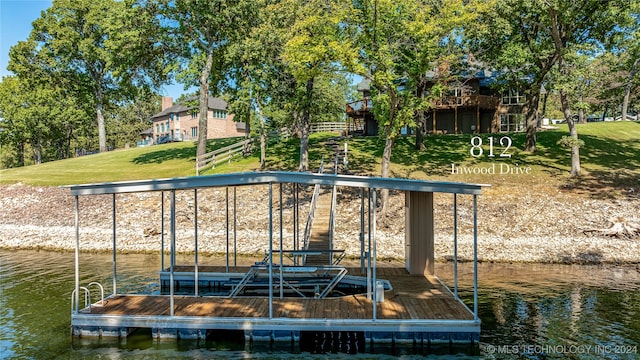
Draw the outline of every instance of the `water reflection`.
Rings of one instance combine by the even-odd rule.
[[[637,266],[567,266],[553,265],[479,264],[479,312],[482,322],[480,350],[482,357],[503,359],[520,358],[602,358],[629,359],[638,358],[637,348],[640,344],[640,275]],[[311,339],[311,347],[287,343],[245,343],[243,339],[225,338],[218,334],[205,341],[152,340],[150,335],[140,331],[125,339],[70,339],[70,296],[74,285],[73,254],[29,251],[0,251],[0,358],[95,358],[122,359],[145,358],[261,358],[265,359],[324,358],[323,352],[352,357],[353,349],[359,349],[356,358],[392,358],[399,356],[410,358],[430,354],[468,358],[477,353],[479,348],[465,345],[451,349],[448,345],[418,344],[407,346],[373,345],[358,343],[356,337],[346,337],[348,343],[331,341],[331,336]],[[118,255],[118,292],[139,291],[140,287],[150,292],[159,292],[158,273],[161,259],[155,255]],[[100,281],[110,294],[113,279],[111,255],[88,254],[81,256],[82,282]],[[472,304],[472,265],[463,264],[460,268],[460,297]],[[439,264],[435,270],[448,285],[452,285],[451,266]],[[206,258],[202,262],[214,265],[222,259]]]

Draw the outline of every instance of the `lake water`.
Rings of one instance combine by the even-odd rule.
[[[640,359],[640,275],[638,266],[580,266],[500,264],[479,264],[479,311],[482,322],[480,346],[466,346],[425,348],[374,346],[369,353],[354,355],[340,353],[330,354],[330,358],[418,358],[428,354],[443,358],[547,359],[552,358],[599,359]],[[152,340],[147,334],[133,335],[125,340],[109,339],[73,339],[70,335],[70,298],[74,285],[74,265],[72,253],[0,250],[0,359],[171,359],[258,358],[265,359],[324,358],[328,355],[308,353],[285,344],[256,343],[249,345],[235,340],[217,341]],[[158,290],[159,255],[118,255],[118,292],[125,292],[141,285],[152,291]],[[96,281],[111,285],[111,255],[85,253],[81,258],[81,284]],[[460,267],[462,296],[471,299],[470,264]],[[451,264],[437,264],[437,273],[445,282],[451,279]]]

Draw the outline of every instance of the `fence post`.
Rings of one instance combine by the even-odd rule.
[[[212,156],[212,167],[210,168],[215,169],[216,160],[216,156],[214,153]]]

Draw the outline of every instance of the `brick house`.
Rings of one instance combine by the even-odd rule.
[[[156,144],[171,141],[193,141],[197,140],[199,129],[199,122],[198,105],[192,106],[180,104],[173,104],[172,97],[162,97],[162,111],[152,116],[153,127],[152,125],[153,141]],[[233,121],[234,115],[227,112],[227,103],[222,99],[209,96],[208,101],[208,115],[207,138],[210,139],[243,136],[246,134],[246,127],[244,122],[237,122]],[[193,97],[186,100],[190,102],[197,99],[197,97]]]
[[[496,80],[495,75],[488,71],[479,71],[472,76],[468,76],[460,82],[451,84],[446,94],[433,102],[431,110],[427,112],[426,133],[435,133],[440,134],[517,132],[526,130],[524,110],[525,98],[520,91],[508,91],[502,94],[490,87]],[[346,113],[351,128],[359,130],[365,135],[378,135],[378,125],[373,116],[370,92],[370,81],[366,78],[358,85],[358,90],[362,95],[362,100],[357,101],[346,104]]]

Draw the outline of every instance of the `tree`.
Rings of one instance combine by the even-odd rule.
[[[55,83],[49,83],[35,84],[15,76],[4,77],[0,87],[0,116],[3,120],[0,125],[2,129],[0,140],[3,144],[9,144],[15,148],[17,157],[13,164],[17,166],[25,165],[26,149],[28,144],[33,162],[37,164],[49,160],[69,157],[74,130],[83,126],[85,115],[73,96],[69,96],[65,88]]]
[[[624,27],[624,31],[617,32],[619,35],[615,45],[619,51],[623,52],[622,59],[625,61],[621,62],[628,73],[624,86],[624,92],[622,104],[622,118],[626,121],[628,111],[632,88],[638,72],[640,69],[640,1],[635,0],[629,2],[629,6],[623,14],[625,15],[619,21],[620,27]]]
[[[432,2],[429,7],[416,1],[413,8],[407,10],[409,16],[403,23],[406,37],[401,62],[397,65],[401,67],[400,73],[406,74],[406,86],[413,91],[408,93],[409,103],[403,106],[411,106],[415,111],[416,139],[415,148],[419,150],[424,149],[423,137],[425,132],[427,112],[431,107],[434,99],[440,96],[447,88],[448,83],[456,78],[455,70],[456,64],[464,62],[470,67],[470,63],[463,60],[465,50],[460,39],[464,38],[465,27],[482,26],[474,20],[492,3],[487,1],[480,2],[470,1],[455,0],[442,2]],[[470,70],[465,67],[462,72]],[[437,84],[429,83],[435,81]]]
[[[0,84],[0,142],[4,149],[8,145],[15,149],[16,154],[8,162],[8,167],[14,166],[25,166],[25,147],[28,142],[28,137],[29,124],[25,122],[25,118],[21,112],[23,99],[21,98],[22,92],[19,78],[12,76],[8,76],[3,78]]]
[[[620,11],[614,2],[610,3],[597,0],[572,2],[570,1],[558,0],[545,2],[545,9],[547,13],[549,35],[553,41],[558,70],[561,76],[573,83],[572,87],[576,88],[579,81],[574,70],[571,66],[571,62],[575,63],[579,62],[579,57],[571,58],[572,53],[579,51],[585,46],[589,44],[597,45],[602,44],[606,36],[612,32],[616,31],[616,18]],[[559,86],[560,98],[563,112],[569,128],[570,138],[565,138],[563,143],[571,147],[571,176],[581,176],[579,149],[582,144],[579,140],[575,121],[570,108],[571,86]]]
[[[525,151],[536,152],[536,132],[538,124],[538,110],[540,98],[540,90],[546,77],[558,60],[551,35],[547,30],[549,23],[549,15],[546,9],[546,0],[498,0],[495,4],[492,11],[486,13],[479,21],[488,25],[478,30],[473,38],[476,56],[495,68],[500,69],[503,80],[512,88],[525,89],[526,103],[526,138]]]
[[[73,85],[73,90],[94,109],[98,132],[100,152],[106,150],[106,134],[104,116],[104,109],[110,102],[130,98],[140,87],[157,87],[164,79],[164,58],[157,42],[157,18],[154,9],[147,6],[148,2],[104,0],[55,0],[50,8],[45,11],[33,24],[33,29],[28,41],[19,46],[30,46],[30,51],[42,59],[40,70],[46,72],[50,78],[63,79]],[[24,71],[34,68],[24,61],[27,57],[13,56],[10,65],[18,76],[30,76]]]
[[[285,65],[295,80],[298,91],[294,92],[298,105],[295,110],[294,120],[300,132],[300,158],[299,171],[307,171],[309,167],[308,150],[312,111],[317,108],[315,103],[317,99],[315,88],[320,77],[328,76],[339,71],[355,59],[356,51],[345,31],[344,20],[352,10],[348,3],[343,1],[333,3],[320,0],[284,0],[278,5],[277,12],[286,9],[291,12],[289,34],[283,47],[282,56]]]
[[[179,71],[178,78],[186,85],[199,85],[199,127],[197,145],[197,155],[202,155],[206,153],[208,109],[208,95],[219,95],[219,91],[230,66],[226,56],[229,46],[237,41],[241,41],[256,18],[254,3],[249,0],[232,1],[220,0],[183,0],[179,1],[161,0],[162,15],[170,22],[163,28],[173,36],[174,42],[179,48],[175,54],[185,60],[186,64]]]
[[[121,148],[129,144],[135,144],[140,137],[141,132],[152,127],[152,122],[151,117],[160,111],[160,96],[152,93],[141,93],[133,100],[120,103],[115,105],[111,112],[111,116],[106,119],[106,126],[108,137],[108,142],[115,148]]]
[[[406,125],[414,126],[417,112],[420,125],[424,122],[424,112],[430,105],[431,98],[426,95],[427,72],[440,68],[448,69],[453,61],[451,47],[455,46],[457,36],[454,32],[460,25],[472,21],[474,1],[427,2],[408,0],[354,1],[356,10],[351,19],[359,35],[360,53],[360,61],[365,72],[361,74],[371,79],[371,89],[374,115],[385,141],[381,163],[381,177],[389,177],[392,148],[401,128]],[[385,213],[388,196],[388,191],[383,191],[381,195],[382,213]]]
[[[354,53],[354,48],[350,46],[341,30],[340,24],[348,8],[345,3],[329,3],[322,1],[283,0],[270,2],[258,2],[254,5],[261,9],[249,34],[245,39],[230,46],[229,57],[234,65],[227,84],[232,96],[231,106],[236,114],[248,119],[255,113],[260,125],[261,151],[261,167],[264,167],[265,142],[265,128],[268,124],[274,127],[290,127],[300,138],[300,158],[299,171],[309,170],[308,155],[308,141],[311,123],[329,118],[337,119],[343,114],[348,86],[342,71],[344,60]]]

